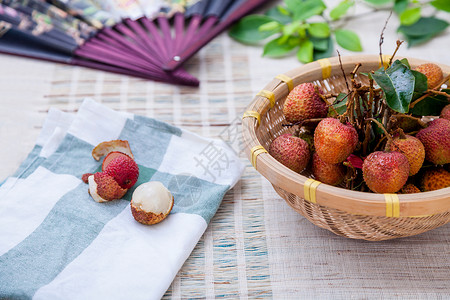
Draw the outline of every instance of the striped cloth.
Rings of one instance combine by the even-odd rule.
[[[233,151],[221,140],[208,139],[156,120],[112,110],[87,98],[80,107],[76,116],[51,108],[35,147],[14,175],[6,179],[0,187],[0,298],[67,299],[156,299],[161,298],[201,237],[219,206],[225,193],[237,183],[243,170],[243,166]],[[81,181],[82,173],[101,171],[101,162],[95,161],[91,155],[92,148],[100,142],[115,139],[128,140],[140,170],[140,176],[135,188],[141,183],[153,180],[161,181],[174,195],[175,205],[167,219],[157,225],[145,226],[133,220],[130,209],[131,189],[122,199],[104,203],[95,203],[88,193],[88,186]]]

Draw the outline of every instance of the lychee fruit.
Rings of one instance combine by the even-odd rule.
[[[273,140],[269,148],[269,154],[273,156],[274,158],[285,166],[294,171],[299,173],[305,169],[308,164],[310,157],[310,152],[308,144],[305,140],[288,133],[280,136]]]
[[[415,68],[415,70],[424,74],[427,78],[428,88],[433,88],[437,86],[443,79],[443,73],[441,68],[437,65],[433,63],[426,63],[420,65]]]
[[[444,188],[450,187],[450,172],[441,167],[434,167],[428,169],[423,172],[420,182],[420,187],[424,192],[428,191],[432,191]]]
[[[106,167],[103,172],[108,175],[112,177],[122,188],[127,189],[131,188],[135,184],[138,179],[139,175],[139,167],[133,159],[126,155],[118,155],[113,158],[108,162]]]
[[[358,135],[354,127],[349,124],[342,124],[338,119],[332,118],[326,118],[319,122],[319,123],[315,130],[314,137],[314,143],[316,151],[322,160],[331,164],[335,164],[343,162],[355,149],[358,143]]]
[[[318,94],[324,94],[320,88],[315,89],[315,86],[311,83],[302,83],[304,84],[297,85],[288,95],[285,101],[283,109],[283,113],[285,117],[288,122],[293,123],[302,121],[306,119],[326,117],[328,109],[326,104]]]
[[[174,197],[170,192],[161,182],[155,181],[151,181],[142,184],[137,187],[133,193],[131,203],[131,208],[132,214],[136,221],[146,225],[150,225],[158,223],[165,219],[172,209],[174,204]]]
[[[88,180],[89,184],[89,192],[93,199],[97,202],[106,202],[118,199],[120,199],[124,196],[128,189],[123,189],[114,179],[113,177],[105,173],[101,172],[98,172],[93,175],[89,176]]]
[[[409,163],[406,156],[399,152],[389,152],[377,151],[368,155],[363,164],[363,179],[371,191],[378,193],[394,193],[400,190],[404,186],[408,179],[409,173]]]
[[[410,135],[406,135],[400,132],[400,135],[393,138],[388,141],[386,147],[390,151],[396,151],[400,152],[406,156],[410,165],[410,169],[409,174],[411,176],[417,174],[422,166],[425,158],[425,149],[421,141],[417,138]]]
[[[429,122],[429,126],[419,131],[415,136],[423,143],[425,150],[425,159],[435,164],[440,165],[450,163],[450,120],[440,118]]]
[[[450,104],[446,105],[442,110],[440,116],[440,118],[444,118],[445,119],[450,120]]]
[[[419,188],[412,183],[407,183],[401,188],[400,193],[403,194],[419,193],[421,192]]]
[[[106,155],[107,156],[103,159],[102,166],[102,171],[105,171],[111,161],[118,157],[124,157],[124,159],[126,159],[130,158],[127,154],[117,151],[113,151]]]
[[[124,140],[110,140],[112,141],[108,141],[102,142],[95,147],[92,151],[92,155],[94,159],[98,161],[102,156],[105,156],[114,151],[121,152],[127,155],[133,159],[134,159],[134,157],[131,151],[128,141]]]
[[[317,180],[327,184],[336,186],[340,184],[343,180],[345,175],[345,167],[341,164],[330,164],[325,162],[321,159],[317,153],[314,153],[312,157],[312,173]]]

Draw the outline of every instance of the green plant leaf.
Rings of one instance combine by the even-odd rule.
[[[315,48],[314,54],[313,56],[314,60],[331,57],[333,55],[334,51],[334,45],[333,41],[330,36],[326,39],[321,39],[320,41],[316,41],[317,39],[310,38],[313,43]],[[321,49],[317,48],[317,45],[320,45]],[[326,42],[324,44],[323,40],[324,41]]]
[[[372,76],[376,83],[381,87],[384,92],[388,106],[395,111],[402,113],[408,113],[410,102],[411,102],[414,90],[415,77],[409,68],[398,60],[396,60],[386,71],[382,70],[376,71]]]
[[[330,11],[330,16],[332,20],[337,20],[339,19],[346,14],[349,8],[353,6],[355,2],[352,0],[343,0],[335,7]]]
[[[419,7],[415,7],[413,8],[407,9],[402,12],[399,17],[400,17],[400,21],[402,25],[406,25],[407,26],[411,25],[415,23],[420,19],[421,15],[421,8]]]
[[[314,49],[315,50],[322,51],[326,51],[328,48],[329,38],[318,38],[310,37],[311,42],[313,43]]]
[[[446,0],[434,0],[433,2],[432,0],[430,4],[434,6],[436,8],[440,10],[447,11],[445,12],[450,12],[450,1]]]
[[[414,77],[415,78],[414,93],[413,99],[416,99],[420,97],[423,93],[427,91],[428,87],[427,80],[427,76],[422,73],[415,70],[411,70]]]
[[[378,6],[384,5],[390,3],[394,1],[392,0],[365,0],[363,1],[373,5]]]
[[[411,69],[411,67],[408,60],[406,59],[408,58],[402,58],[404,59],[400,59],[400,62],[405,65],[410,69]]]
[[[279,5],[268,10],[265,14],[267,16],[277,21],[282,24],[287,24],[291,22],[292,22],[292,17],[289,11],[283,7]]]
[[[309,39],[301,41],[299,46],[300,46],[299,50],[297,52],[297,57],[300,62],[304,63],[308,63],[313,61],[313,57],[314,47],[313,43],[309,40],[307,40]]]
[[[321,38],[325,38],[329,36],[330,36],[330,29],[328,24],[323,22],[321,23],[310,23],[308,29],[309,34],[314,37]]]
[[[344,29],[339,29],[335,31],[336,40],[339,45],[344,48],[351,51],[362,51],[362,48],[360,40],[357,34],[354,32],[350,30]]]
[[[395,1],[393,9],[394,10],[396,14],[400,15],[402,12],[406,10],[408,6],[409,0],[395,0]]]
[[[334,102],[333,106],[339,115],[341,115],[345,113],[347,109],[346,104],[348,100],[348,97],[346,93],[339,93]],[[329,110],[330,113],[335,111],[333,111],[333,110]]]
[[[294,48],[298,46],[298,39],[291,37],[284,41],[282,36],[278,38],[274,39],[269,42],[264,46],[263,55],[263,56],[276,57],[280,57],[285,55],[292,51]]]
[[[267,16],[261,15],[250,15],[243,18],[236,24],[230,29],[229,34],[230,36],[240,42],[249,44],[256,43],[265,39],[278,32],[277,30],[269,31],[259,31],[259,27],[267,23],[275,21],[275,20]]]
[[[398,31],[408,36],[419,37],[430,35],[434,35],[439,33],[443,31],[447,28],[449,24],[445,21],[434,17],[422,17],[415,23],[409,26],[401,25],[398,29]]]
[[[270,31],[268,32],[275,31],[279,31],[281,29],[282,25],[277,21],[270,21],[272,22],[265,23],[258,28],[259,31]]]
[[[291,10],[292,11],[294,15],[293,19],[297,21],[302,21],[306,20],[311,17],[316,15],[320,15],[326,8],[326,6],[323,2],[322,0],[307,0],[303,1],[300,1],[300,3],[294,6]]]
[[[426,98],[417,103],[411,110],[411,113],[415,115],[428,116],[438,116],[442,110],[448,103],[448,101],[446,97],[439,95],[435,96]],[[450,90],[448,89],[444,89],[441,91],[447,92],[445,93],[450,94]]]

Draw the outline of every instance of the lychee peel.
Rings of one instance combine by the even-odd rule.
[[[105,156],[114,151],[121,152],[127,155],[133,159],[134,159],[131,149],[127,140],[112,140],[110,141],[106,141],[99,144],[92,150],[92,155],[94,159],[98,161],[101,157]]]
[[[137,182],[139,175],[139,168],[135,161],[131,158],[127,156],[117,156],[108,163],[104,173],[112,177],[122,188],[127,189],[131,188]]]
[[[283,109],[283,113],[287,121],[293,123],[301,121],[306,119],[324,117],[326,116],[328,111],[327,105],[321,98],[318,93],[323,94],[322,90],[318,88],[316,93],[315,86],[311,83],[302,83],[304,84],[297,85],[288,95],[285,101]]]
[[[411,176],[417,174],[421,168],[423,164],[425,157],[425,149],[421,141],[417,138],[406,134],[404,138],[400,137],[395,137],[388,141],[387,148],[391,151],[396,151],[400,152],[406,156],[408,160],[410,166],[410,170],[409,175]]]
[[[440,114],[440,118],[444,118],[445,119],[450,120],[450,104],[449,104],[445,106],[442,110]]]
[[[102,172],[98,172],[88,177],[89,188],[89,192],[94,201],[101,203],[102,202],[106,202],[122,198],[126,194],[127,190],[120,187],[113,177],[109,176],[109,175]]]
[[[325,162],[321,159],[317,153],[314,153],[312,157],[312,172],[314,176],[317,180],[327,184],[336,186],[340,184],[344,180],[345,172],[345,167],[341,164],[330,164]]]
[[[415,70],[424,74],[427,78],[428,88],[435,88],[443,79],[443,73],[441,68],[437,65],[433,63],[427,63],[419,65],[415,69]]]
[[[420,187],[424,192],[428,191],[432,191],[444,188],[450,187],[450,172],[441,167],[436,167],[425,170],[421,178]]]
[[[450,120],[440,118],[430,122],[428,127],[421,130],[415,136],[421,141],[424,146],[425,150],[425,158],[426,160],[438,165],[442,165],[450,163]]]
[[[269,154],[273,156],[274,158],[285,166],[294,171],[299,173],[305,169],[308,164],[310,157],[310,152],[308,143],[304,140],[300,138],[287,133],[280,136],[273,140],[269,148]]]

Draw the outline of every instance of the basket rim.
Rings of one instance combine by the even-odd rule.
[[[354,191],[321,183],[313,191],[315,195],[315,203],[332,208],[342,210],[355,215],[364,215],[396,217],[425,217],[450,211],[450,187],[434,191],[411,194],[379,194],[366,192]],[[305,184],[309,178],[291,170],[280,163],[263,149],[255,154],[254,147],[263,148],[255,132],[260,123],[260,118],[252,117],[243,117],[242,122],[242,131],[246,155],[257,171],[273,184],[285,190],[302,198],[309,198],[303,195],[311,189],[305,188]],[[325,79],[343,73],[339,61],[339,57],[332,57],[306,64],[290,70],[281,76],[277,76],[262,89],[271,92],[277,97],[285,97],[289,92],[289,85],[295,86],[301,83]],[[360,73],[366,68],[370,70],[381,66],[381,58],[385,64],[390,59],[389,55],[352,55],[350,56],[341,56],[342,66],[346,74],[350,73],[357,63],[362,63]],[[271,102],[265,95],[258,93],[247,107],[245,112],[256,112],[262,117],[270,110]],[[406,57],[396,57],[396,59],[407,58],[412,67],[429,62],[421,59]],[[441,67],[445,76],[450,74],[450,66],[436,63]],[[290,78],[292,82],[286,82],[286,78]],[[395,195],[392,203],[390,195]],[[392,213],[393,206],[397,211]]]

